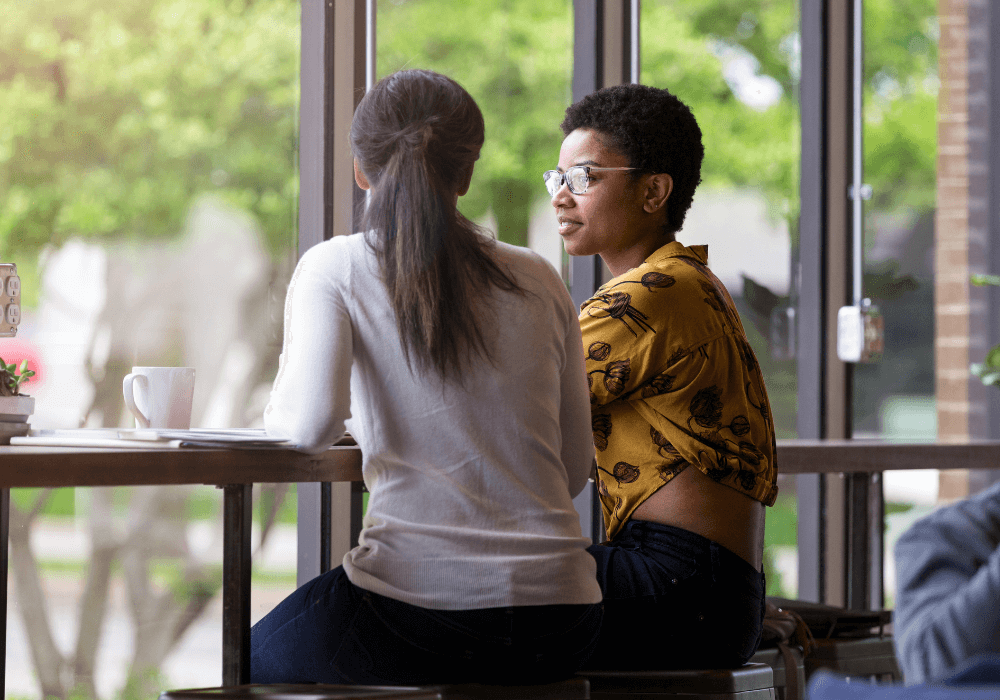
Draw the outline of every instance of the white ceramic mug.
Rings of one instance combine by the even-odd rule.
[[[125,403],[135,418],[137,428],[161,428],[190,429],[195,373],[195,369],[190,367],[133,367],[132,372],[123,379],[123,392]]]

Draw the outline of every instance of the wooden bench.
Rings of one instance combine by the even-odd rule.
[[[902,675],[896,659],[892,638],[887,636],[852,639],[839,638],[829,639],[816,639],[816,646],[805,659],[805,670],[807,682],[819,669],[826,669],[845,676],[854,677],[873,678],[879,680],[902,681]]]
[[[688,700],[776,700],[772,668],[764,663],[751,663],[737,669],[672,670],[642,671],[586,671],[579,674],[590,682],[592,700],[669,700],[673,698]]]
[[[780,648],[766,648],[758,650],[750,660],[751,663],[764,663],[772,668],[777,700],[804,700],[804,693],[806,685],[805,674],[805,666],[801,650],[795,647],[789,647],[787,652],[794,661],[795,665],[794,669],[790,670],[786,667],[786,657]],[[790,676],[794,672],[794,679]]]

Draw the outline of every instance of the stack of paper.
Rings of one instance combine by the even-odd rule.
[[[119,438],[137,441],[170,442],[178,441],[181,446],[247,448],[257,449],[268,447],[291,447],[290,442],[286,439],[268,436],[263,429],[191,429],[187,430],[169,429],[136,429],[132,430],[119,430]]]
[[[165,429],[91,429],[61,430],[39,429],[30,431],[27,436],[10,438],[13,445],[91,447],[113,447],[135,449],[173,447],[217,447],[255,449],[292,447],[288,440],[268,436],[263,429],[195,429],[187,430]]]

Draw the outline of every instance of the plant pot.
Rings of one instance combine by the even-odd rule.
[[[27,435],[30,428],[27,421],[33,411],[35,399],[30,396],[18,395],[20,396],[0,396],[0,445],[10,444],[11,437]]]
[[[24,395],[17,396],[0,396],[0,423],[25,423],[33,411],[35,403],[35,397]]]

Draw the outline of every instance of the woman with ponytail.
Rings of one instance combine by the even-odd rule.
[[[593,450],[580,330],[568,291],[550,265],[531,251],[496,242],[458,212],[456,199],[467,192],[484,137],[483,117],[473,98],[453,80],[429,71],[408,70],[385,77],[360,101],[350,130],[356,180],[368,195],[362,234],[337,237],[313,247],[302,258],[288,287],[283,354],[264,420],[268,433],[293,440],[303,451],[321,452],[350,430],[364,453],[363,476],[370,495],[359,545],[345,555],[342,565],[302,586],[252,628],[251,679],[254,683],[298,682],[405,684],[473,682],[515,684],[547,682],[572,675],[586,661],[596,640],[601,620],[600,589],[571,498],[584,488],[592,464]]]

